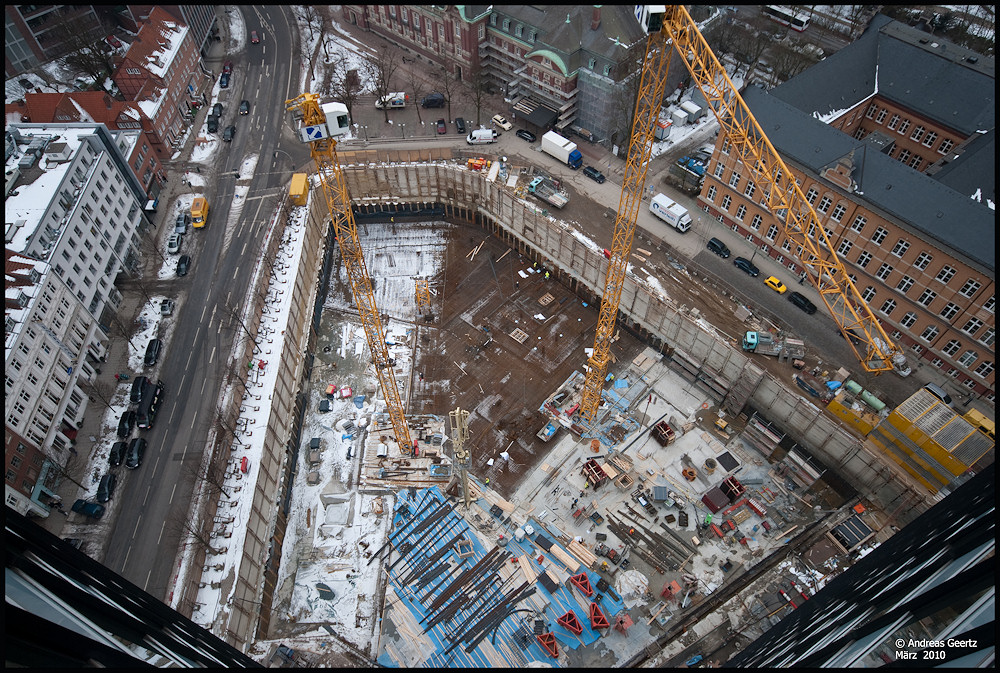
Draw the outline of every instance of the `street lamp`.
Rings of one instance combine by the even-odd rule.
[[[402,138],[405,139],[405,123],[401,123],[403,124],[400,124],[402,134]]]
[[[365,136],[365,140],[367,144],[368,141],[368,133],[367,135],[368,126],[366,125],[362,125],[361,128],[363,129]]]

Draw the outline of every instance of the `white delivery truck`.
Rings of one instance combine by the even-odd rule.
[[[658,193],[651,199],[650,210],[653,214],[667,223],[682,233],[687,232],[691,227],[691,219],[687,210],[661,193]]]
[[[376,109],[382,109],[386,108],[393,109],[401,109],[405,107],[407,97],[405,92],[394,92],[388,94],[385,96],[376,100],[375,105]]]
[[[467,137],[467,143],[471,145],[476,144],[485,144],[495,142],[498,134],[494,129],[475,129]]]

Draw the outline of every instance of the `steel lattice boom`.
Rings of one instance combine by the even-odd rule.
[[[401,451],[408,453],[413,449],[393,370],[393,362],[389,356],[383,327],[361,247],[345,181],[336,156],[336,141],[331,138],[319,138],[310,141],[310,152],[315,163],[350,283],[354,300],[357,305],[375,368],[386,403],[396,439]],[[307,93],[286,102],[286,109],[301,113],[303,127],[325,127],[326,119],[319,105],[319,95]]]

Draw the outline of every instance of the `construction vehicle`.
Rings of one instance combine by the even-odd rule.
[[[568,203],[569,199],[568,194],[558,189],[546,178],[540,176],[533,179],[530,183],[528,188],[529,192],[541,200],[553,206],[561,209]]]
[[[357,228],[344,176],[336,155],[336,143],[326,126],[326,117],[320,106],[318,94],[304,93],[296,98],[286,101],[286,109],[302,120],[298,133],[301,141],[309,143],[311,157],[315,164],[343,260],[371,353],[374,366],[385,399],[387,410],[400,451],[409,456],[413,446],[408,429],[394,372],[394,362],[389,356],[385,333],[358,237]]]
[[[746,331],[741,344],[744,351],[770,356],[785,354],[792,358],[800,358],[804,356],[805,350],[803,341],[789,338],[780,338],[767,331]]]
[[[575,143],[553,131],[549,131],[542,136],[541,149],[545,152],[571,168],[575,169],[579,168],[582,163],[582,156]]]
[[[745,166],[755,184],[762,187],[768,209],[784,229],[793,249],[802,245],[801,263],[810,269],[809,276],[845,338],[851,329],[862,337],[848,342],[865,371],[879,373],[899,367],[902,349],[891,340],[855,286],[826,233],[825,227],[797,184],[795,176],[775,150],[683,5],[647,5],[635,7],[635,16],[648,36],[612,241],[610,262],[607,273],[593,349],[584,385],[581,415],[593,424],[600,405],[627,267],[631,254],[638,212],[643,195],[653,142],[654,130],[663,102],[670,59],[675,50],[719,122],[724,136],[729,140],[729,152]]]

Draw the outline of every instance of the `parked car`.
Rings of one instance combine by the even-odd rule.
[[[767,286],[775,291],[780,294],[784,294],[787,290],[787,288],[780,280],[773,276],[770,276],[764,281]]]
[[[179,234],[183,234],[187,233],[187,230],[190,223],[190,213],[186,211],[179,214],[175,220],[174,233]]]
[[[141,465],[147,445],[147,441],[143,438],[135,438],[129,443],[127,457],[125,462],[127,469],[135,469]]]
[[[100,519],[103,515],[105,511],[105,507],[97,503],[89,502],[82,499],[77,499],[71,508],[73,512],[80,513],[90,518],[96,519]]]
[[[160,312],[161,316],[168,316],[172,315],[175,305],[174,300],[166,298],[161,301],[160,308]]]
[[[225,74],[231,74],[233,65],[231,61],[226,61],[223,66],[222,73]]]
[[[810,315],[816,313],[817,307],[805,296],[797,292],[791,292],[788,297],[789,301]]]
[[[207,129],[209,133],[215,133],[218,131],[218,127],[219,119],[214,116],[209,116],[207,120]]]
[[[123,441],[117,441],[112,446],[109,456],[109,466],[113,468],[119,466],[122,462],[125,456],[128,445]]]
[[[221,118],[223,111],[223,105],[219,102],[217,102],[213,105],[211,114],[216,117]]]
[[[220,78],[220,88],[224,89],[229,87],[230,78],[230,74],[222,74]]]
[[[456,117],[455,122],[457,132],[464,134],[466,131],[466,124],[464,118],[460,117]]]
[[[593,167],[588,165],[589,166],[584,167],[583,172],[587,177],[589,177],[599,183],[604,183],[606,179],[604,175],[600,171]]]
[[[759,274],[759,269],[748,260],[741,257],[736,257],[734,260],[734,265],[748,274],[752,277],[757,277]]]
[[[223,136],[223,140],[226,142],[231,142],[233,139],[237,128],[233,125],[229,125],[225,130]]]
[[[146,376],[137,376],[133,382],[130,394],[130,403],[136,404],[140,401],[143,389],[148,380]]]
[[[96,500],[100,503],[106,503],[112,498],[117,482],[117,476],[113,473],[107,473],[101,478],[96,496]]]
[[[437,133],[439,134],[443,134],[447,133],[447,125],[444,119],[437,119],[436,125]]]
[[[425,108],[440,108],[444,107],[446,101],[442,93],[437,92],[433,92],[424,97],[421,101],[421,106]]]
[[[502,129],[506,131],[512,129],[512,124],[509,122],[502,116],[498,114],[493,117],[492,120],[493,123],[498,126]]]
[[[249,114],[250,109],[250,105],[248,100],[242,100],[240,104],[239,111],[239,115],[245,115]]]
[[[188,255],[182,255],[179,259],[177,264],[176,271],[177,276],[186,276],[190,268],[191,260]]]
[[[536,136],[531,132],[523,129],[519,129],[516,133],[516,136],[525,140],[529,142],[536,142]]]
[[[155,366],[161,353],[163,344],[162,340],[153,337],[148,343],[144,359],[144,364],[150,367]]]
[[[126,410],[121,416],[117,431],[118,436],[124,439],[130,435],[135,424],[136,416],[136,412],[132,410]]]
[[[117,37],[113,35],[109,35],[106,39],[107,41],[113,48],[118,49],[122,48],[122,43]]]
[[[176,254],[179,252],[182,242],[182,235],[175,232],[170,234],[167,240],[167,254]]]
[[[713,237],[708,240],[707,244],[707,248],[714,253],[725,259],[729,257],[731,253],[727,246],[720,240]]]
[[[256,30],[252,31],[251,32],[250,40],[252,44],[256,44],[260,42],[260,38],[257,32]]]

